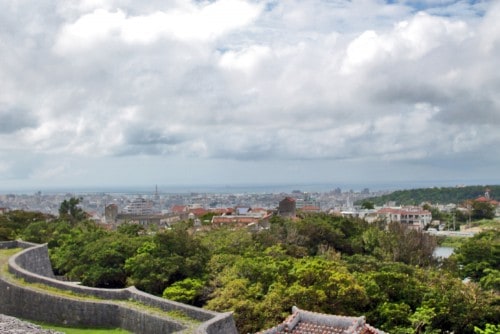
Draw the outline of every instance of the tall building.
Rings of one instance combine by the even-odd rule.
[[[278,213],[279,216],[293,218],[296,216],[296,200],[293,198],[289,197],[285,197],[282,201],[279,202]]]
[[[134,200],[128,205],[127,205],[125,209],[126,213],[130,214],[139,215],[145,215],[152,214],[153,212],[153,203],[143,198],[139,197]]]
[[[106,223],[112,223],[116,222],[116,219],[118,215],[118,206],[115,204],[110,204],[105,207],[105,219]]]

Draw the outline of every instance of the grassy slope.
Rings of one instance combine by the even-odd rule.
[[[122,334],[126,334],[130,333],[130,332],[120,329],[98,329],[88,328],[86,329],[82,328],[62,327],[48,324],[38,323],[42,328],[47,329],[55,330],[63,333],[70,334]]]

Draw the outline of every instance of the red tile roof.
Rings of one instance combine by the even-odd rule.
[[[193,213],[195,216],[200,217],[208,213],[208,210],[207,210],[203,208],[194,208],[189,210],[189,213]]]
[[[349,317],[333,315],[328,315],[301,310],[294,306],[292,309],[292,313],[282,324],[267,330],[257,333],[258,334],[330,334],[383,334],[383,332],[367,324],[366,325],[365,317]]]
[[[474,201],[484,203],[489,203],[493,205],[498,205],[498,202],[494,200],[486,198],[485,196],[482,196],[478,198]]]
[[[408,208],[403,208],[405,207],[397,209],[395,208],[382,208],[376,212],[378,213],[376,214],[399,214],[403,215],[410,214],[414,214],[422,215],[431,214],[431,212],[426,210],[423,210],[419,208],[412,208],[414,207]]]
[[[212,224],[246,224],[255,223],[259,222],[260,219],[255,217],[235,216],[230,215],[228,216],[214,216],[212,219]]]
[[[176,213],[182,213],[187,212],[187,206],[183,205],[175,205],[171,208],[171,212]]]
[[[303,206],[300,210],[304,211],[313,212],[319,212],[320,210],[321,209],[317,206],[309,205],[305,205],[307,206]]]

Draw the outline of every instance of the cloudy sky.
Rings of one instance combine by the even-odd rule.
[[[487,184],[500,183],[500,1],[462,0],[154,0],[143,1],[115,0],[48,1],[0,0],[0,189],[66,187],[183,185],[284,184]]]

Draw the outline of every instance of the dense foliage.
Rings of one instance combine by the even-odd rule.
[[[486,189],[490,189],[490,194],[492,198],[500,198],[500,185],[482,186],[476,186],[452,187],[442,187],[424,188],[404,190],[398,190],[386,195],[370,198],[363,201],[370,202],[376,205],[382,205],[388,202],[393,201],[400,205],[419,205],[424,202],[439,203],[443,204],[452,203],[461,203],[467,200],[474,199],[484,195]]]
[[[51,258],[58,273],[92,286],[117,288],[133,284],[145,291],[171,299],[219,311],[233,311],[240,333],[250,333],[277,325],[288,315],[292,306],[317,312],[346,315],[366,315],[368,323],[391,333],[475,333],[483,329],[489,332],[497,325],[500,312],[499,284],[500,232],[495,229],[467,240],[450,259],[438,263],[432,256],[436,241],[425,233],[405,228],[401,224],[371,225],[362,220],[338,217],[322,214],[305,215],[295,220],[272,217],[269,229],[258,232],[223,228],[195,232],[186,224],[180,223],[170,230],[153,232],[136,225],[122,225],[117,231],[107,231],[91,222],[60,219],[18,212],[1,216],[0,223],[9,228],[8,237],[21,237],[29,241],[49,242]]]

